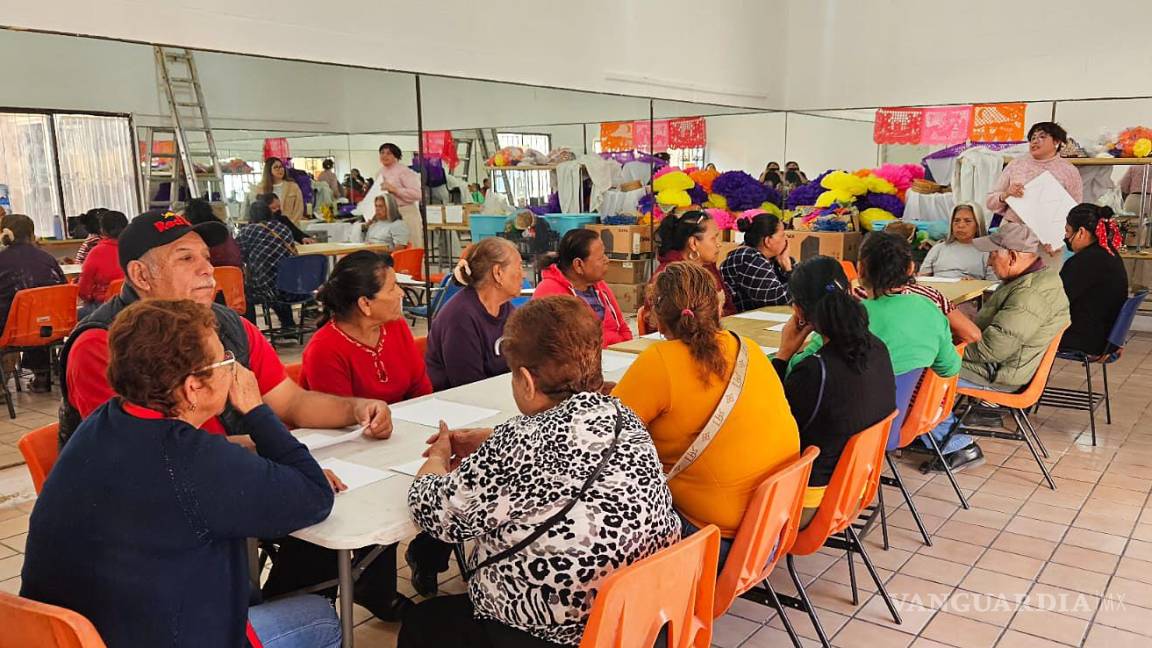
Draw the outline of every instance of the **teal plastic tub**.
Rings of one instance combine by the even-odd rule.
[[[474,214],[469,216],[469,222],[472,239],[474,243],[486,238],[500,235],[504,230],[505,224],[510,217],[502,215],[482,215]]]
[[[599,223],[599,214],[591,213],[593,214],[550,214],[541,216],[541,218],[547,221],[552,229],[561,237],[570,230],[583,228],[585,225]]]

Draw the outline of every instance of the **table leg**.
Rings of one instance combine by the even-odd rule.
[[[342,633],[342,648],[352,648],[354,629],[353,616],[354,584],[352,574],[352,550],[337,550],[339,589],[339,609]]]

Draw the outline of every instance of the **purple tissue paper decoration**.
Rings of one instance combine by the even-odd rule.
[[[707,192],[698,183],[691,188],[687,190],[687,192],[693,204],[698,205],[704,204],[708,198]]]
[[[758,208],[767,200],[768,195],[765,187],[750,175],[742,171],[728,171],[721,174],[714,179],[711,192],[725,197],[729,211],[741,211]]]
[[[655,205],[655,199],[654,195],[650,193],[647,193],[639,199],[637,208],[640,213],[645,214],[651,214]]]
[[[765,186],[766,194],[766,201],[779,207],[783,207],[783,198],[777,189],[769,186]]]
[[[890,194],[868,192],[858,200],[857,207],[862,211],[868,208],[878,208],[889,212],[898,218],[902,218],[904,210],[904,204],[897,195]]]
[[[791,190],[787,197],[786,204],[786,209],[793,210],[800,206],[804,206],[815,205],[817,199],[826,189],[822,187],[820,183],[825,176],[832,172],[832,170],[828,170],[809,183],[797,187]]]
[[[550,214],[555,213],[560,213],[562,212],[560,204],[560,200],[558,192],[552,192],[549,197],[548,201],[546,205],[547,209],[546,213]]]

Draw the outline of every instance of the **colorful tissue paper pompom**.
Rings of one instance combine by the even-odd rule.
[[[846,194],[850,196],[855,196],[862,195],[867,192],[867,186],[863,179],[845,171],[836,171],[823,177],[820,185],[831,191],[839,192],[839,196]]]
[[[653,180],[662,176],[668,173],[679,171],[681,170],[677,167],[673,166],[665,166],[657,170],[653,175]]]
[[[687,190],[687,192],[691,200],[691,204],[702,205],[706,203],[709,199],[708,193],[701,185],[697,184]]]
[[[704,210],[716,223],[720,230],[732,230],[736,229],[736,219],[728,210],[714,208]]]
[[[1136,157],[1148,157],[1151,152],[1152,154],[1152,139],[1146,138],[1140,138],[1133,144],[1133,155]]]
[[[708,196],[708,202],[712,207],[726,211],[728,210],[728,203],[725,197],[718,194],[713,193]]]
[[[718,171],[705,169],[690,169],[688,172],[690,177],[708,193],[712,193],[712,186],[714,181],[720,174]]]
[[[775,188],[768,186],[764,187],[767,196],[765,202],[773,204],[779,208],[783,205],[783,199],[779,191]]]
[[[749,212],[766,213],[777,216],[779,218],[784,218],[783,210],[777,205],[770,202],[764,202],[758,210],[750,210],[743,213],[748,214]]]
[[[877,208],[890,212],[899,218],[903,216],[905,206],[903,201],[896,195],[884,193],[874,193],[870,192],[862,196],[858,201],[857,206],[862,209]]]
[[[724,197],[728,210],[741,211],[757,207],[768,199],[766,188],[752,176],[742,171],[730,171],[719,174],[712,184],[712,194]]]
[[[872,231],[872,226],[876,221],[891,220],[895,220],[896,216],[891,212],[875,207],[863,210],[860,214],[859,218],[862,230],[866,232]]]
[[[923,167],[917,164],[885,164],[873,171],[875,175],[888,181],[899,191],[907,190],[910,187],[913,180],[924,178],[924,171]]]
[[[831,189],[821,194],[817,199],[815,206],[820,207],[828,207],[834,204],[849,204],[855,201],[855,195],[848,191],[841,189]]]
[[[897,189],[892,183],[885,179],[870,173],[868,176],[864,176],[863,179],[868,192],[884,194],[897,194]]]
[[[795,210],[797,207],[814,205],[817,199],[825,190],[820,184],[824,176],[824,174],[807,184],[798,186],[789,193],[785,202],[786,209]]]
[[[507,161],[505,157],[502,153],[497,153],[493,159],[493,166],[500,167],[507,166]]]
[[[685,173],[679,170],[674,170],[660,175],[653,180],[653,190],[659,193],[667,190],[678,191],[685,191],[695,186],[695,182]]]
[[[675,207],[687,207],[693,203],[687,191],[680,190],[667,189],[656,194],[656,202],[660,205]]]

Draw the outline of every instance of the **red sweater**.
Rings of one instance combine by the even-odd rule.
[[[303,388],[341,396],[375,399],[393,403],[432,393],[432,388],[421,352],[417,348],[410,329],[404,319],[382,324],[380,341],[374,350],[353,339],[337,328],[335,322],[329,322],[314,334],[303,353],[300,381]]]
[[[624,318],[615,296],[603,280],[593,286],[605,311],[602,322],[603,330],[603,346],[606,348],[612,345],[632,339],[632,333]],[[547,268],[542,272],[541,279],[533,295],[533,299],[557,295],[571,295],[579,298],[572,283],[560,270],[558,266],[554,265]]]
[[[82,271],[78,281],[79,295],[83,302],[97,304],[104,303],[108,298],[107,292],[110,284],[115,280],[123,278],[124,274],[119,264],[118,253],[118,240],[104,237],[96,245],[89,250],[82,265]]]

